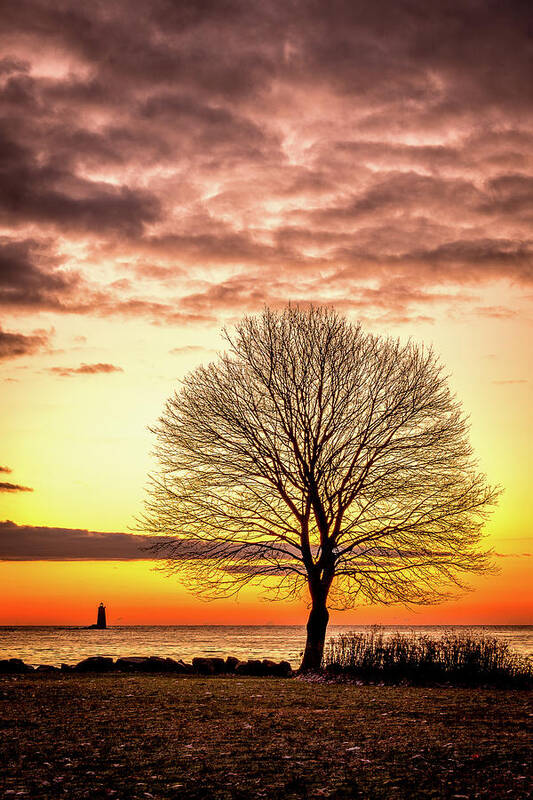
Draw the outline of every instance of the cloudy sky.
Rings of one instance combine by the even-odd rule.
[[[529,476],[531,465],[531,355],[533,176],[531,21],[529,3],[481,0],[338,2],[223,2],[48,2],[17,0],[3,9],[0,44],[0,521],[0,569],[9,592],[9,622],[81,621],[86,609],[105,596],[125,621],[217,621],[295,621],[300,610],[262,611],[252,594],[239,605],[200,605],[137,557],[131,539],[97,538],[100,532],[127,534],[141,508],[152,443],[148,429],[182,376],[222,348],[221,327],[268,304],[327,302],[374,331],[433,343],[449,369],[451,382],[472,418],[472,437],[484,470],[507,489],[487,532],[500,557],[501,573],[459,603],[425,613],[424,619],[446,621],[527,621],[528,552],[532,551]],[[380,609],[356,613],[349,620],[384,619]],[[132,609],[133,585],[143,585],[145,603]],[[71,617],[62,620],[60,605],[68,599]],[[85,596],[73,599],[82,580]],[[36,591],[46,602],[31,602]]]

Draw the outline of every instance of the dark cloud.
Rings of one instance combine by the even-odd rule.
[[[161,559],[156,550],[148,550],[151,546],[169,542],[168,537],[118,532],[99,532],[77,529],[18,525],[10,520],[0,521],[0,560],[110,560]],[[172,556],[179,559],[202,559],[212,557],[212,544],[192,539],[181,541]],[[247,549],[248,555],[258,558],[263,552],[261,545],[249,545]],[[235,545],[235,559],[246,559],[247,554],[240,545]],[[224,545],[224,553],[228,553],[227,545]]]
[[[529,222],[533,221],[533,176],[514,174],[504,174],[490,180],[487,186],[490,197],[483,204],[482,208],[488,212],[503,215],[522,216],[524,220]]]
[[[23,492],[33,492],[32,488],[20,485],[7,482],[0,482],[0,492],[12,493]]]
[[[91,283],[91,273],[86,278],[78,271],[62,268],[62,258],[52,248],[48,238],[39,243],[34,239],[16,239],[0,236],[0,303],[6,310],[27,312],[50,311],[62,313],[91,315],[107,317],[119,316],[126,317],[145,316],[155,323],[191,321],[191,313],[179,309],[179,302],[164,302],[134,297],[124,297],[122,289],[131,285],[129,281],[115,281],[106,285]],[[11,349],[23,348],[23,340],[15,341],[10,334],[6,333],[4,339],[0,334],[0,358],[4,347],[8,356]],[[165,268],[165,276],[172,273],[171,269]],[[34,336],[44,336],[44,332],[37,332]],[[33,344],[27,337],[26,346]],[[35,341],[35,349],[40,343]]]
[[[197,232],[180,235],[175,234],[162,237],[154,237],[148,238],[140,245],[150,252],[158,252],[167,256],[173,255],[185,260],[199,264],[228,264],[263,265],[279,266],[279,258],[291,258],[291,254],[286,247],[274,246],[269,243],[257,241],[250,233],[218,227],[215,232]],[[199,226],[203,226],[202,220]]]
[[[223,158],[229,154],[232,159],[253,158],[262,159],[268,152],[271,147],[279,147],[279,137],[268,133],[256,123],[225,108],[201,103],[195,98],[173,92],[152,95],[139,109],[140,119],[149,123],[152,128],[178,126],[179,146],[191,148],[196,152],[213,148],[218,158]]]
[[[471,182],[463,179],[448,179],[419,174],[413,171],[399,173],[395,172],[374,183],[338,206],[332,205],[324,209],[318,210],[309,215],[310,220],[320,225],[339,224],[345,225],[368,217],[372,218],[378,213],[389,213],[401,210],[404,216],[413,208],[424,208],[427,213],[455,212],[457,205],[470,210],[479,200],[479,192]]]
[[[0,466],[0,473],[5,473],[10,474],[12,471],[13,470],[5,466]]]
[[[0,237],[0,305],[18,308],[38,309],[60,309],[63,303],[73,294],[79,277],[56,269],[58,260],[51,251],[47,241],[39,242],[35,239],[19,239]]]
[[[215,0],[173,3],[159,0],[133,8],[131,0],[74,5],[64,0],[21,0],[5,9],[0,32],[0,101],[4,110],[0,151],[0,220],[5,236],[0,242],[0,304],[16,313],[36,311],[145,318],[156,324],[205,322],[280,299],[326,300],[370,311],[374,301],[380,313],[406,321],[420,317],[419,303],[456,302],[456,286],[467,298],[469,287],[500,281],[531,284],[533,160],[530,11],[524,0],[503,3],[444,0],[428,6],[421,0],[393,4],[389,1],[335,0],[327,4],[311,0]]]
[[[79,529],[71,529],[17,525],[13,522],[7,520],[0,523],[0,560],[62,560],[93,559],[97,560],[140,559],[153,558],[150,554],[145,553],[142,548],[153,541],[146,536],[121,533],[109,533],[95,532]]]
[[[159,214],[159,204],[156,198],[149,193],[141,190],[132,190],[126,185],[119,186],[100,180],[88,180],[80,175],[65,169],[60,158],[45,161],[37,151],[21,146],[13,141],[0,141],[0,214],[7,223],[18,224],[22,221],[49,224],[68,229],[96,234],[103,231],[132,237],[141,233],[145,223],[155,221]]]
[[[198,312],[204,311],[223,310],[231,312],[246,305],[253,307],[259,307],[273,300],[276,295],[276,287],[272,281],[268,287],[254,280],[254,276],[239,276],[226,281],[207,285],[201,292],[197,292],[182,298],[182,306]]]
[[[510,109],[522,104],[531,91],[524,70],[528,56],[524,50],[524,33],[527,29],[526,3],[512,2],[506,7],[489,2],[474,3],[442,2],[432,5],[432,14],[425,14],[422,3],[414,2],[394,6],[384,1],[369,5],[341,0],[320,9],[318,18],[322,24],[322,45],[318,45],[315,64],[328,70],[328,78],[337,81],[347,93],[360,95],[369,84],[374,97],[386,101],[399,91],[404,99],[410,98],[425,109],[449,113],[463,111],[467,103],[475,110],[497,102]],[[362,59],[353,56],[353,47],[359,43],[363,46]]]
[[[47,346],[49,339],[49,333],[42,331],[37,331],[30,335],[20,333],[4,331],[0,327],[0,360],[5,359],[10,359],[19,356],[31,354]]]
[[[384,270],[390,272],[403,273],[414,285],[421,284],[435,285],[440,283],[477,284],[502,277],[502,270],[507,276],[526,284],[533,280],[533,246],[526,242],[501,239],[454,240],[435,247],[420,247],[413,236],[412,249],[395,253],[387,252],[372,255],[368,248],[340,248],[336,251],[338,262],[352,261],[354,267],[348,266],[343,274],[354,274],[354,268],[362,274],[370,265],[374,271]]]
[[[58,366],[49,368],[48,371],[63,377],[69,377],[77,375],[110,374],[109,373],[123,372],[122,368],[112,364],[106,363],[97,363],[93,364],[82,364],[77,367],[64,367]]]

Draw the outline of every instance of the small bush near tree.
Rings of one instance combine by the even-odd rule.
[[[464,685],[494,685],[533,686],[533,668],[531,661],[513,652],[506,643],[496,638],[468,633],[447,633],[438,638],[415,633],[408,635],[399,633],[386,637],[381,629],[374,629],[368,632],[342,634],[329,641],[324,658],[324,668],[329,674],[347,676],[367,682],[426,684],[437,683],[450,683]]]

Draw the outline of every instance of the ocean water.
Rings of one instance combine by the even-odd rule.
[[[305,626],[115,626],[102,631],[76,627],[31,626],[0,627],[0,658],[20,658],[30,665],[47,664],[58,666],[62,663],[73,664],[88,656],[101,655],[114,657],[155,655],[182,659],[189,662],[196,656],[223,656],[234,655],[240,658],[271,658],[275,660],[286,659],[296,668],[299,663],[301,653],[305,644]],[[533,625],[523,626],[384,626],[383,630],[386,635],[396,632],[408,633],[412,632],[438,636],[451,631],[465,631],[497,637],[505,642],[517,653],[533,658]],[[371,626],[351,626],[331,625],[328,629],[328,638],[349,631],[369,631]]]

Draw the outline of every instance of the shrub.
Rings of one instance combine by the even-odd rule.
[[[367,632],[342,634],[330,640],[326,648],[323,665],[327,672],[334,675],[345,675],[367,682],[426,684],[431,683],[451,683],[463,685],[478,685],[482,684],[524,686],[533,686],[533,669],[531,661],[511,651],[508,645],[497,638],[466,633],[447,632],[440,639],[421,634],[396,634],[386,637],[381,629],[375,628]]]

